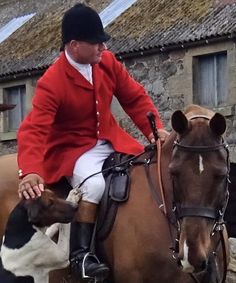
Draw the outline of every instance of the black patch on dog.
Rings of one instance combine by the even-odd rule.
[[[19,249],[29,242],[32,237],[36,231],[33,227],[31,223],[28,222],[28,216],[27,211],[24,207],[21,201],[13,210],[10,215],[6,227],[7,227],[5,233],[4,245],[8,248],[13,249]],[[20,233],[21,237],[18,237]],[[24,231],[23,235],[22,231]]]
[[[0,282],[3,283],[34,283],[34,281],[33,277],[29,276],[28,276],[22,277],[24,276],[17,277],[12,273],[11,272],[4,269],[2,264],[1,257],[0,259]]]

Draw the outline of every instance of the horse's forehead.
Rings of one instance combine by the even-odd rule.
[[[198,116],[196,115],[202,116],[200,115],[207,116],[210,120],[214,115],[215,113],[213,111],[206,108],[204,108],[198,105],[192,104],[190,105],[186,108],[184,114],[185,112],[186,117],[189,119],[191,119],[192,116]]]
[[[186,116],[188,120],[190,120],[199,116],[200,117],[205,117],[205,118],[210,120],[214,115],[214,112],[213,112],[209,110],[204,110],[206,111],[192,111],[185,113]]]
[[[207,142],[208,138],[210,138],[208,128],[209,130],[209,122],[214,115],[214,112],[211,111],[206,109],[202,109],[202,111],[199,111],[199,108],[198,111],[193,111],[193,110],[185,114],[187,118],[190,122],[192,126],[191,127],[191,131],[190,131],[188,136],[188,140],[190,140],[194,139],[195,141],[204,139],[206,138],[205,142]]]

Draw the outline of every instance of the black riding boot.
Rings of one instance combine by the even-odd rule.
[[[108,266],[100,262],[94,254],[90,252],[90,246],[92,238],[94,228],[94,224],[92,223],[73,222],[71,225],[70,249],[70,260],[72,272],[78,277],[83,279],[90,278],[97,278],[104,279],[108,277],[109,270]]]

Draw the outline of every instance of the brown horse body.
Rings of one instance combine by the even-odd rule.
[[[214,229],[218,226],[218,216],[213,216],[223,209],[227,201],[228,153],[222,141],[222,135],[225,130],[225,118],[218,113],[215,117],[212,111],[193,105],[187,109],[186,117],[181,111],[176,111],[172,117],[172,126],[174,131],[162,148],[161,161],[161,171],[164,194],[163,202],[166,206],[167,214],[165,215],[159,207],[151,192],[148,177],[143,166],[137,166],[131,169],[131,188],[129,202],[120,205],[113,229],[105,243],[108,259],[111,266],[113,275],[112,282],[117,283],[150,283],[163,282],[188,283],[199,282],[203,283],[224,282],[227,260],[225,252],[227,253],[227,234],[225,228],[221,235]],[[157,177],[157,171],[156,164],[151,164],[149,175],[153,178]],[[175,249],[174,240],[178,238],[178,247],[175,251],[177,260],[173,258],[171,247]],[[154,183],[160,199],[161,195],[160,184],[156,178]],[[173,215],[173,203],[175,207],[184,215]],[[174,146],[177,141],[187,147]],[[212,260],[211,258],[213,254],[217,256]],[[177,261],[182,266],[178,266]]]
[[[183,210],[182,205],[196,208],[208,206],[215,207],[216,199],[225,200],[220,191],[225,189],[223,179],[227,177],[227,162],[224,148],[209,153],[186,152],[177,146],[173,149],[174,142],[177,138],[187,146],[212,146],[221,142],[221,136],[224,131],[224,116],[217,116],[215,121],[211,122],[214,113],[193,105],[185,116],[181,111],[173,114],[172,119],[172,125],[175,130],[162,148],[161,161],[161,172],[164,197],[163,202],[168,215],[165,214],[153,195],[144,165],[134,166],[130,168],[131,186],[129,200],[121,204],[118,210],[112,231],[104,243],[107,258],[112,270],[112,277],[108,283],[167,283],[171,282],[180,283],[209,283],[222,282],[213,280],[211,274],[207,274],[206,269],[210,253],[217,248],[220,271],[222,273],[221,245],[219,235],[211,236],[216,221],[208,217],[188,215],[182,216],[176,222],[176,215],[172,213],[173,204],[176,196],[181,196],[178,200],[179,209]],[[0,214],[0,235],[2,235],[6,220],[11,210],[18,200],[17,191],[17,180],[15,155],[0,157],[0,195],[1,199]],[[160,200],[161,198],[161,191],[157,175],[157,164],[148,165],[149,175]],[[50,283],[63,282],[77,282],[69,277],[66,269],[50,275]],[[176,260],[173,256],[174,241],[177,236],[179,240],[179,250],[176,249]],[[196,115],[206,116],[210,119],[198,118],[193,121],[186,120]],[[202,174],[196,172],[201,169],[202,163],[206,171]],[[176,173],[178,166],[182,169],[184,173]],[[214,184],[204,183],[208,178],[208,181],[216,180]],[[200,275],[192,276],[189,271],[194,273],[200,271]],[[216,173],[211,165],[218,164]],[[203,164],[201,160],[200,155],[203,155]],[[178,266],[177,261],[181,264],[182,268]],[[217,188],[212,191],[213,185]],[[173,193],[173,183],[175,192]],[[179,225],[180,230],[176,229]]]
[[[172,242],[169,225],[166,217],[156,203],[150,190],[148,182],[145,176],[144,166],[138,166],[133,168],[131,175],[131,188],[129,200],[128,202],[120,206],[117,214],[115,223],[112,231],[105,243],[109,262],[112,268],[114,276],[111,282],[120,283],[124,282],[129,283],[143,283],[170,282],[181,283],[179,282],[189,283],[193,282],[189,275],[182,272],[173,256],[172,248]],[[149,166],[154,177],[156,174],[156,163]]]

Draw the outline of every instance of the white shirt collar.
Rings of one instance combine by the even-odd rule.
[[[92,66],[89,64],[82,64],[78,63],[72,59],[66,50],[65,51],[65,55],[69,63],[78,71],[92,84],[93,84],[92,73]]]

